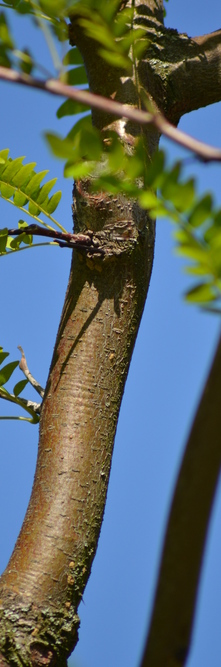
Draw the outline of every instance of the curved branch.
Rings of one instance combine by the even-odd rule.
[[[18,346],[18,348],[21,353],[21,359],[19,365],[20,370],[22,371],[29,382],[34,388],[41,397],[42,399],[44,396],[44,389],[32,375],[28,367],[26,358],[23,350],[21,346]]]
[[[203,142],[197,140],[173,126],[160,112],[152,113],[140,110],[121,103],[84,90],[80,90],[71,87],[55,79],[51,79],[43,81],[26,74],[21,74],[13,70],[0,66],[0,79],[9,82],[20,84],[47,92],[57,96],[62,96],[82,103],[88,105],[101,111],[105,111],[117,117],[123,117],[139,124],[151,124],[165,136],[179,145],[193,152],[196,157],[206,162],[211,161],[221,161],[221,150],[213,147]]]
[[[181,116],[187,113],[217,102],[221,101],[221,30],[216,30],[218,31],[202,36],[190,38],[185,34],[176,33],[169,42],[167,38],[164,51],[163,60],[167,61],[169,69],[167,81],[167,89],[166,116],[172,123],[177,124]]]
[[[177,481],[168,522],[150,628],[141,667],[168,667],[172,664],[184,665],[189,651],[199,581],[209,522],[221,465],[221,413],[220,406],[221,384],[221,336],[217,349],[189,437]]]

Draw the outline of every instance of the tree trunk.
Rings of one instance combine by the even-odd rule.
[[[74,251],[66,296],[42,408],[38,457],[32,495],[23,526],[10,561],[0,581],[1,665],[36,667],[43,665],[64,667],[68,656],[77,642],[78,617],[77,611],[96,551],[105,505],[116,426],[126,378],[150,280],[154,249],[154,224],[136,202],[121,196],[111,197],[103,193],[91,194],[89,178],[75,184],[73,196],[74,230],[83,232],[89,229],[98,235],[104,251],[104,257]],[[138,74],[140,84],[170,120],[177,123],[182,113],[219,99],[220,94],[208,75],[208,97],[205,88],[205,74],[202,64],[202,54],[212,43],[194,40],[163,27],[163,0],[136,0],[134,28],[142,24],[153,41],[133,78],[125,77],[124,73],[105,64],[97,53],[96,43],[85,37],[75,17],[71,24],[70,41],[80,47],[84,59],[91,90],[131,105],[140,104],[135,79]],[[118,131],[127,151],[140,130],[130,122],[124,123],[95,110],[92,115],[95,126],[102,130],[107,126]],[[147,153],[150,160],[158,145],[159,135],[155,129],[148,126],[144,133]],[[195,78],[194,90],[204,86],[203,95],[192,95],[192,75],[193,67]],[[221,67],[217,43],[214,37],[217,70]],[[188,78],[188,53],[192,70]],[[177,72],[178,62],[181,76]]]

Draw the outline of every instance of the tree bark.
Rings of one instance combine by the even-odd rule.
[[[102,243],[104,257],[74,251],[68,287],[42,408],[38,457],[32,495],[23,526],[10,561],[0,580],[0,665],[35,667],[42,665],[65,667],[67,658],[77,641],[78,618],[77,611],[96,551],[103,515],[111,464],[111,459],[117,420],[130,361],[148,289],[154,252],[154,224],[135,202],[122,196],[110,197],[101,193],[92,195],[90,178],[75,184],[73,202],[74,232],[92,230]],[[195,95],[194,104],[200,106],[220,99],[220,94],[208,75],[208,95],[205,89],[205,76],[201,55],[205,53],[212,67],[212,43],[219,73],[219,50],[216,39],[194,40],[163,27],[163,0],[137,0],[134,27],[144,24],[153,41],[145,57],[139,64],[138,73],[140,84],[169,119],[178,122],[180,115],[190,110],[191,79],[187,74],[189,65],[194,67],[198,87],[204,86],[204,95]],[[75,17],[71,24],[70,39],[79,46],[84,58],[91,90],[134,106],[139,102],[135,79],[105,64],[99,57],[95,43],[85,37]],[[92,114],[95,126],[102,130],[107,126],[119,130],[127,151],[140,129],[129,121],[124,124],[96,109]],[[159,132],[148,126],[144,133],[149,160],[159,144]],[[177,62],[181,68],[177,83]],[[187,83],[190,93],[185,101]]]

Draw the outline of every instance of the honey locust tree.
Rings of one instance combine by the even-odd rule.
[[[74,179],[73,200],[74,234],[53,217],[61,194],[50,194],[55,181],[43,180],[47,172],[37,172],[34,163],[27,164],[4,149],[0,154],[0,189],[2,198],[18,207],[22,216],[16,229],[1,228],[0,254],[14,253],[35,245],[35,239],[69,248],[73,254],[67,290],[45,392],[30,375],[23,350],[20,365],[27,379],[16,384],[11,394],[5,386],[19,362],[4,362],[8,354],[1,348],[1,397],[23,407],[30,422],[37,423],[40,415],[40,433],[37,466],[31,498],[22,529],[9,563],[1,578],[0,605],[0,665],[66,665],[67,658],[77,642],[79,620],[77,612],[96,551],[104,510],[116,424],[131,357],[148,290],[153,260],[156,216],[167,215],[174,221],[178,249],[192,261],[189,270],[197,279],[186,298],[218,313],[220,308],[220,211],[215,208],[211,196],[197,197],[193,179],[186,181],[182,178],[182,166],[179,162],[169,168],[158,146],[161,134],[168,136],[205,161],[221,159],[221,152],[180,133],[176,127],[183,114],[220,100],[220,31],[201,37],[192,38],[164,27],[164,9],[162,0],[109,1],[91,0],[52,3],[46,0],[40,3],[24,2],[5,3],[0,22],[0,78],[67,98],[57,112],[59,117],[92,110],[75,124],[65,139],[47,132],[47,140],[54,154],[65,160],[64,175]],[[219,345],[211,371],[191,432],[178,479],[167,530],[151,624],[142,661],[142,667],[185,664],[188,652],[200,569],[209,517],[219,472],[220,450],[219,441],[220,423],[219,394],[221,353]],[[37,65],[30,52],[17,50],[8,25],[11,11],[30,15],[49,42],[57,71],[55,78],[36,77]],[[34,384],[43,399],[43,404],[30,402],[20,396],[28,381]],[[65,44],[68,37],[70,44],[61,63],[54,45]],[[89,91],[73,88],[88,81]],[[208,470],[208,447],[211,465]]]

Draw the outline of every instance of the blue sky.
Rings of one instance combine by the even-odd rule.
[[[185,441],[209,365],[218,333],[219,323],[216,317],[202,314],[194,307],[185,305],[182,296],[189,283],[182,269],[182,262],[174,255],[171,227],[168,221],[161,219],[157,225],[155,260],[150,289],[125,390],[117,432],[107,504],[98,550],[80,610],[81,624],[79,645],[69,664],[82,667],[138,667],[146,625],[150,613],[165,523],[174,483]],[[24,347],[30,369],[43,386],[46,381],[69,273],[70,253],[58,248],[42,248],[0,259],[1,311],[0,344],[11,353],[10,361],[19,357],[16,345]],[[57,176],[63,195],[58,211],[60,223],[71,230],[71,181],[62,179],[63,165],[49,154],[43,138],[43,131],[49,129],[65,133],[71,127],[69,119],[58,121],[55,115],[59,100],[39,93],[0,82],[1,107],[0,148],[10,148],[12,158],[24,154],[28,161],[36,160],[38,169],[50,169],[51,177]],[[23,422],[0,422],[0,566],[1,572],[6,565],[22,522],[30,494],[35,466],[38,434],[37,428]],[[218,488],[210,530],[198,603],[197,615],[188,667],[220,667],[221,646],[220,625],[221,605],[220,544],[221,496]],[[205,0],[170,0],[166,3],[167,13],[166,24],[192,36],[218,29],[221,24],[221,6],[219,0],[210,0],[209,7]],[[221,105],[215,105],[183,117],[180,127],[199,138],[220,147]],[[203,166],[194,161],[187,168],[198,180],[199,191],[212,190],[217,202],[221,207],[220,192],[221,166]],[[29,22],[19,18],[14,30],[20,46],[31,46],[45,64],[49,62],[47,48],[37,33],[29,30]],[[10,205],[1,202],[1,227],[15,225],[19,217]],[[167,149],[169,160],[185,154],[164,139],[160,144]],[[6,414],[7,404],[1,404],[1,414]]]

